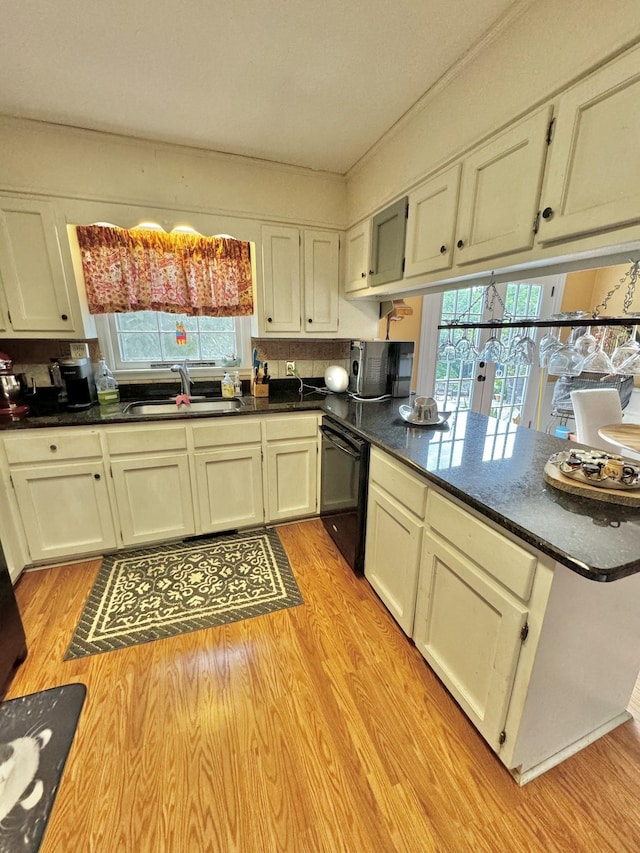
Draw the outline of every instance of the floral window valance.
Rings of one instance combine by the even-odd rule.
[[[186,314],[192,316],[246,316],[253,313],[253,298],[250,243],[228,238],[209,238],[196,235],[91,225],[76,227],[81,254],[90,314],[123,313],[147,310]]]

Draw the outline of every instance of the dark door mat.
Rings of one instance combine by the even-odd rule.
[[[0,853],[33,853],[39,849],[54,802],[86,695],[86,685],[75,683],[50,689],[0,703]]]

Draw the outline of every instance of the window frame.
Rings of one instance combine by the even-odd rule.
[[[130,367],[124,367],[119,357],[118,332],[113,314],[95,315],[97,335],[102,355],[113,370],[114,376],[120,380],[153,379],[157,380],[174,379],[176,375],[169,369],[176,361],[164,362],[158,367],[150,366],[160,362],[138,362]],[[236,330],[237,354],[241,363],[231,368],[242,372],[250,369],[251,331],[251,317],[234,317]],[[211,360],[203,364],[189,361],[189,371],[193,378],[210,376],[213,371],[224,373],[228,368],[220,361]]]

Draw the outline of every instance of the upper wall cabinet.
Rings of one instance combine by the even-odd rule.
[[[276,226],[262,226],[263,287],[265,332],[299,332],[301,325],[301,283],[300,230],[292,227]]]
[[[339,255],[339,241],[337,233],[283,226],[265,226],[262,230],[263,292],[264,333],[295,333],[303,332],[310,335],[327,332],[336,332],[338,327]]]
[[[370,221],[366,220],[350,229],[346,234],[345,239],[345,293],[352,293],[364,290],[369,286],[368,276],[370,249]]]
[[[303,324],[306,332],[312,334],[322,332],[337,332],[338,328],[339,260],[339,240],[338,233],[305,229],[303,233],[304,265],[304,309]]]
[[[453,251],[458,203],[461,165],[457,164],[421,185],[409,195],[406,248],[405,277],[419,275],[449,269],[453,262]]]
[[[455,263],[470,264],[532,248],[535,233],[534,229],[546,158],[548,131],[551,115],[551,107],[545,107],[474,151],[464,160],[457,221]]]
[[[4,301],[2,315],[2,336],[17,338],[42,337],[83,337],[84,333],[78,296],[71,266],[71,258],[65,258],[68,248],[64,224],[57,221],[53,206],[45,201],[0,195],[0,276]]]
[[[474,150],[461,162],[437,174],[417,187],[409,196],[404,279],[424,276],[513,254],[533,247],[534,230],[544,172],[551,107],[545,107]]]
[[[538,239],[543,243],[614,229],[640,220],[640,158],[638,147],[640,136],[640,48],[635,48],[576,85],[558,99],[554,135],[550,151],[549,166],[541,201],[542,215]]]
[[[372,222],[369,282],[373,287],[402,279],[404,270],[406,223],[407,215],[408,197],[404,197],[374,216]]]

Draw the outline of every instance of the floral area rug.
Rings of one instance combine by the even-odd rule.
[[[301,604],[302,598],[276,530],[259,530],[125,552],[105,557],[65,656],[67,660],[119,649],[269,613]]]

